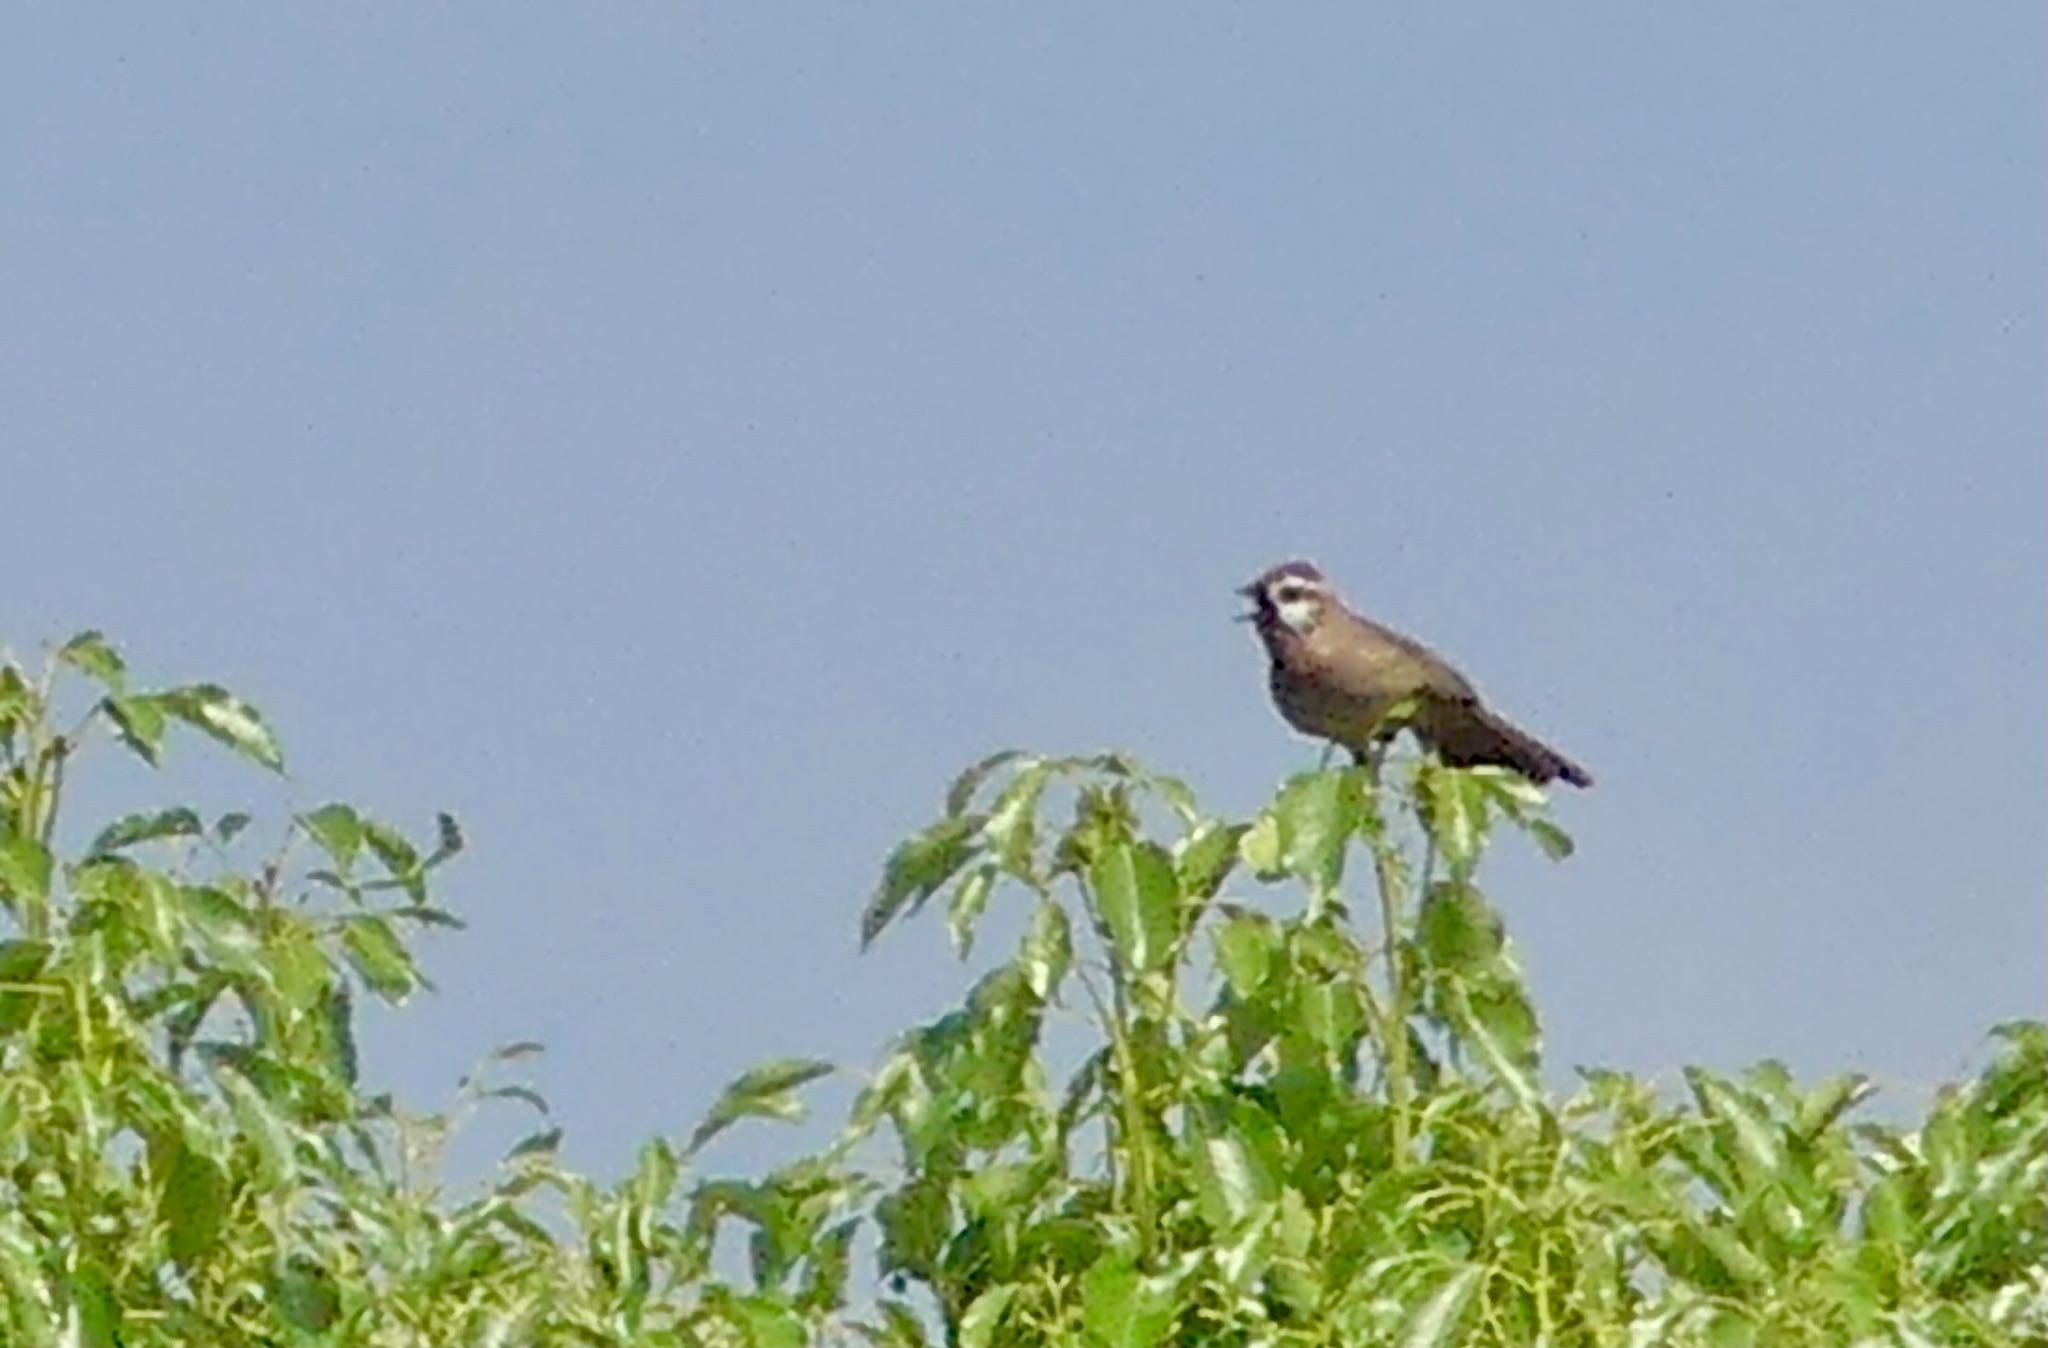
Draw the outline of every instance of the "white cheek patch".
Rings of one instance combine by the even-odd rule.
[[[1318,600],[1305,597],[1297,600],[1276,602],[1275,608],[1280,621],[1288,628],[1298,634],[1305,635],[1313,629],[1319,615],[1320,604]]]

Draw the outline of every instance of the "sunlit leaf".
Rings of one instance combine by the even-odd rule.
[[[410,994],[421,982],[419,972],[407,948],[384,919],[376,916],[360,915],[343,918],[340,926],[344,951],[369,988],[387,1001],[397,1003]]]
[[[958,1330],[959,1348],[994,1348],[999,1342],[995,1336],[1005,1313],[1018,1290],[1016,1284],[1000,1284],[984,1290],[969,1306],[961,1318]]]
[[[1162,1343],[1175,1317],[1176,1287],[1173,1279],[1162,1276],[1147,1277],[1125,1257],[1111,1254],[1104,1256],[1088,1269],[1081,1282],[1082,1318],[1085,1341],[1100,1348],[1125,1348]]]
[[[733,1079],[693,1133],[686,1151],[694,1153],[719,1133],[741,1118],[754,1117],[793,1120],[803,1117],[803,1106],[794,1093],[799,1087],[833,1072],[832,1064],[818,1059],[782,1058],[763,1063]]]
[[[1170,858],[1154,843],[1116,843],[1103,848],[1090,870],[1090,886],[1100,918],[1126,968],[1140,973],[1159,966],[1167,957],[1178,931],[1179,892]]]
[[[0,824],[0,896],[37,903],[49,899],[53,868],[52,857],[48,850],[34,838],[7,830]]]
[[[947,925],[950,938],[959,957],[965,959],[971,952],[975,925],[985,909],[999,873],[994,865],[982,865],[966,872],[955,885],[947,907]]]
[[[1505,939],[1501,921],[1477,890],[1466,884],[1446,882],[1434,885],[1421,907],[1417,922],[1417,947],[1430,968],[1463,973],[1497,969]]]
[[[1022,757],[1021,751],[1010,749],[994,752],[962,772],[949,787],[945,801],[945,814],[956,817],[966,812],[975,794],[991,775],[1005,765]]]
[[[1042,1000],[1055,996],[1070,967],[1072,958],[1072,939],[1069,920],[1064,907],[1053,899],[1042,899],[1035,910],[1020,951],[1020,964],[1033,994]]]
[[[349,873],[364,841],[363,825],[355,810],[346,804],[335,802],[301,814],[296,819],[314,840],[332,859],[338,872],[344,876]]]
[[[195,837],[204,835],[204,827],[197,813],[190,808],[178,807],[152,813],[136,813],[125,816],[104,828],[89,847],[90,853],[97,855],[107,854],[138,843],[173,837]]]
[[[160,695],[150,694],[127,695],[109,695],[102,704],[119,737],[130,750],[152,765],[158,765],[167,724],[164,701]]]
[[[1349,842],[1360,826],[1363,802],[1357,775],[1352,769],[1332,769],[1295,775],[1282,790],[1273,807],[1279,826],[1282,865],[1317,891],[1333,892],[1341,881]]]
[[[1176,844],[1173,857],[1183,893],[1206,899],[1215,894],[1238,859],[1240,838],[1245,834],[1245,827],[1216,820],[1205,820],[1197,825]]]
[[[957,815],[946,818],[898,846],[886,863],[882,882],[864,910],[861,922],[861,943],[864,950],[907,904],[922,904],[976,853],[974,839],[983,821],[979,815]]]
[[[1263,985],[1281,948],[1281,937],[1273,922],[1262,914],[1241,911],[1232,916],[1212,933],[1217,962],[1232,990],[1241,998],[1251,997]]]
[[[1462,1327],[1467,1311],[1484,1271],[1482,1266],[1467,1264],[1455,1268],[1437,1282],[1431,1292],[1415,1305],[1399,1332],[1398,1341],[1402,1348],[1445,1348],[1465,1342]]]
[[[124,691],[126,686],[126,665],[117,652],[100,631],[90,630],[77,634],[59,648],[57,655],[61,661],[85,673],[116,693]]]
[[[216,684],[197,684],[169,690],[156,696],[163,710],[254,761],[275,771],[283,771],[283,756],[275,738],[253,706]]]

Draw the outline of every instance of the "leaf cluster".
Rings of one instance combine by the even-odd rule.
[[[892,1042],[831,1144],[754,1177],[702,1172],[704,1150],[742,1120],[795,1118],[825,1062],[775,1058],[735,1079],[693,1130],[645,1142],[629,1175],[603,1184],[565,1167],[546,1098],[524,1077],[540,1046],[519,1041],[492,1052],[445,1109],[422,1113],[360,1084],[353,1017],[365,996],[400,1006],[425,986],[421,937],[462,926],[436,891],[464,836],[445,815],[424,839],[339,801],[296,811],[275,848],[254,853],[250,819],[167,804],[81,831],[59,825],[69,769],[97,740],[158,766],[185,730],[276,773],[285,759],[259,713],[216,684],[141,690],[113,645],[90,632],[58,648],[38,672],[0,657],[0,1341],[96,1344],[1053,1344],[2039,1342],[2048,1332],[2048,1029],[2033,1021],[1998,1027],[1995,1060],[1910,1128],[1857,1119],[1871,1084],[1853,1075],[1804,1086],[1771,1062],[1732,1077],[1691,1068],[1678,1094],[1615,1071],[1587,1071],[1567,1096],[1543,1085],[1539,1016],[1507,928],[1478,881],[1491,835],[1511,829],[1559,859],[1571,851],[1538,790],[1510,774],[1413,763],[1299,773],[1249,820],[1208,814],[1186,784],[1122,757],[993,756],[961,776],[934,821],[895,850],[860,921],[865,944],[939,900],[951,942],[982,967],[957,1007]],[[483,1107],[531,1111],[535,1127],[476,1185],[450,1187],[439,1164],[452,1132]]]

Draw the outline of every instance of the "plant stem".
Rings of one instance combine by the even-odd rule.
[[[1141,1250],[1149,1253],[1153,1247],[1155,1222],[1153,1203],[1156,1176],[1149,1129],[1145,1120],[1143,1098],[1146,1089],[1129,1039],[1129,1006],[1123,976],[1112,960],[1110,967],[1112,1002],[1107,1005],[1083,969],[1081,978],[1109,1037],[1120,1083],[1116,1092],[1119,1131],[1128,1154],[1126,1164],[1118,1168],[1113,1147],[1108,1158],[1114,1174],[1119,1168],[1127,1177],[1127,1196],[1137,1222]]]
[[[1407,1166],[1412,1140],[1412,1115],[1414,1091],[1408,1030],[1409,998],[1402,956],[1402,907],[1404,880],[1398,850],[1384,836],[1370,839],[1379,896],[1388,998],[1382,1021],[1382,1057],[1392,1119],[1392,1162],[1396,1169]],[[1375,814],[1382,820],[1382,834],[1387,813],[1380,808],[1383,793],[1380,753],[1358,756],[1371,790]]]

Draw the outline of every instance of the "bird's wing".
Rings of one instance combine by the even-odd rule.
[[[1360,640],[1354,643],[1349,658],[1327,661],[1320,672],[1335,686],[1347,694],[1386,703],[1413,696],[1447,702],[1477,701],[1477,691],[1447,660],[1421,642],[1354,613],[1348,615],[1358,625]]]

